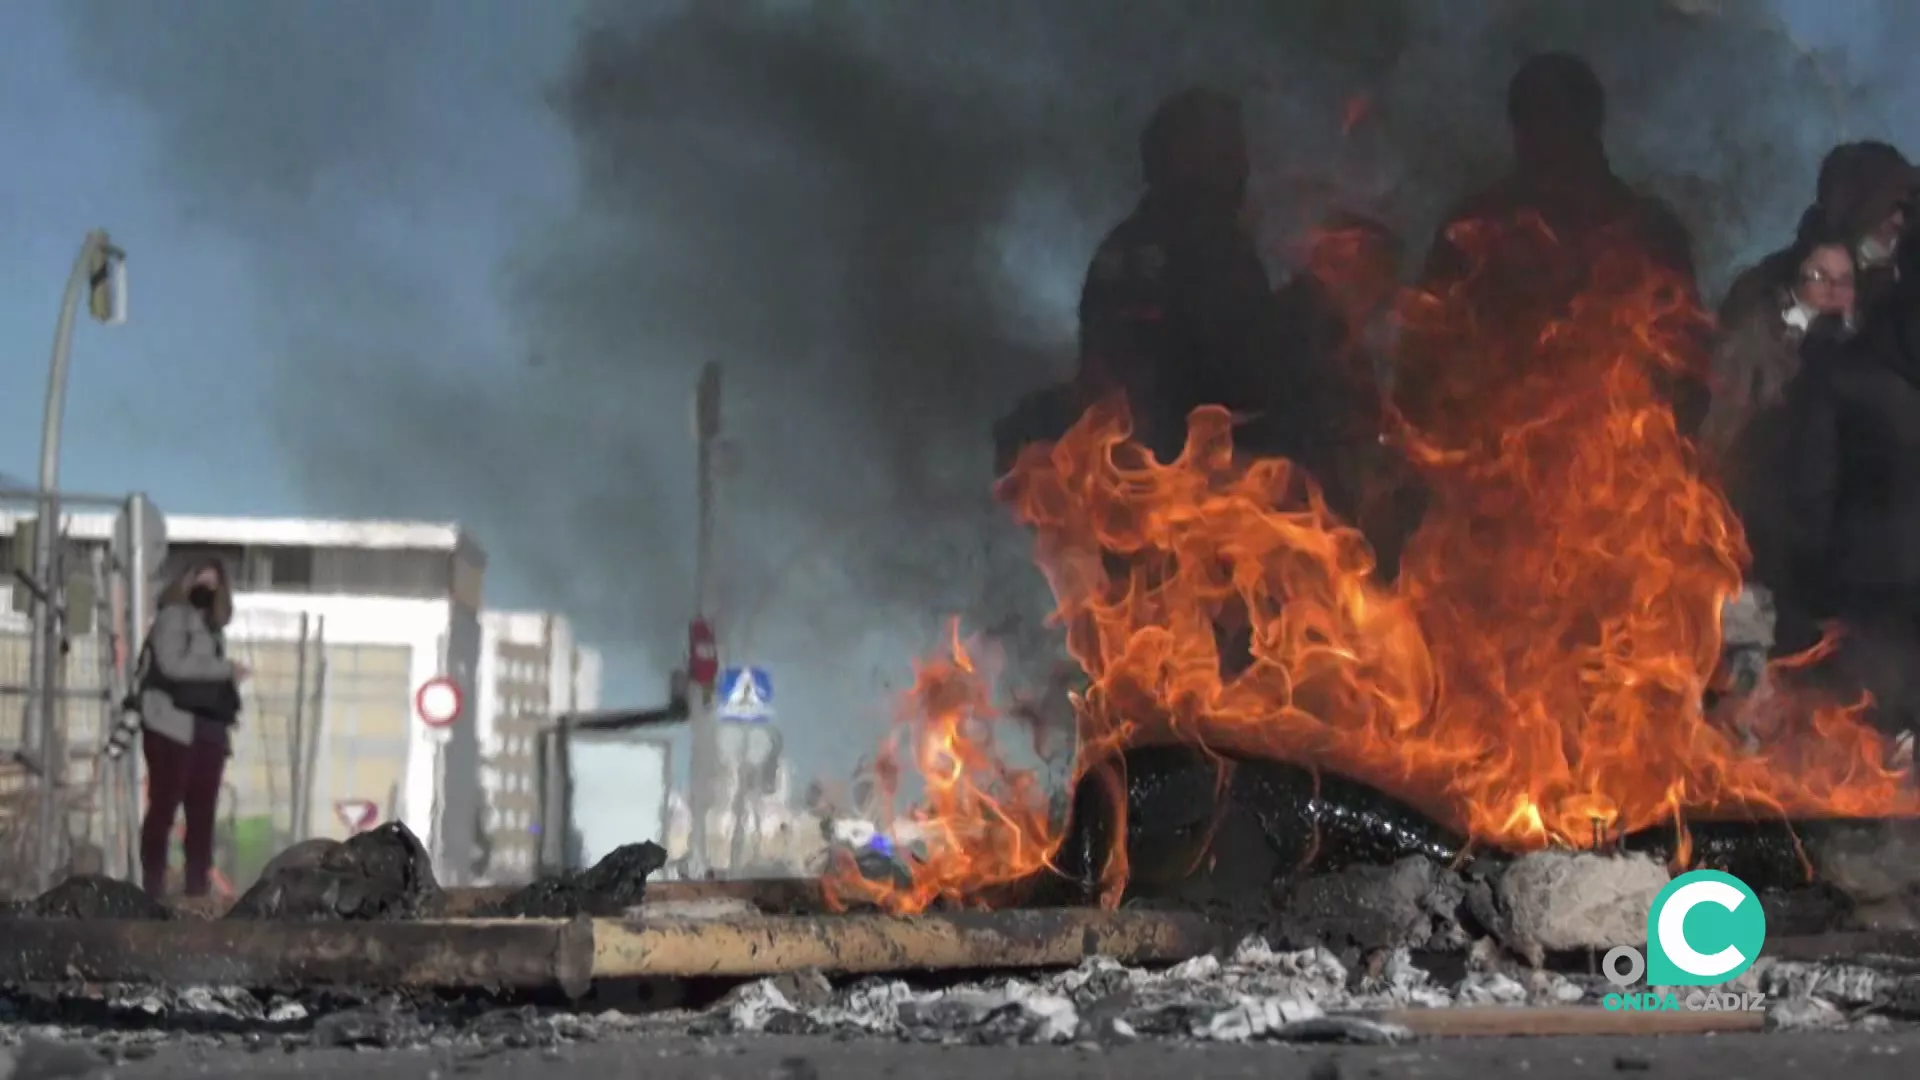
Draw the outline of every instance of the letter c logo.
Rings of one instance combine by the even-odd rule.
[[[1719,871],[1701,870],[1679,875],[1657,895],[1648,916],[1647,980],[1650,985],[1700,987],[1720,985],[1748,970],[1760,954],[1766,936],[1765,913],[1758,897],[1743,881]],[[1696,942],[1710,949],[1696,948]]]
[[[1659,913],[1657,930],[1661,948],[1674,964],[1690,974],[1706,978],[1723,977],[1748,960],[1735,945],[1729,945],[1710,955],[1695,950],[1685,936],[1685,919],[1696,906],[1711,903],[1732,912],[1737,911],[1748,897],[1742,891],[1721,881],[1703,880],[1684,884],[1669,897]]]

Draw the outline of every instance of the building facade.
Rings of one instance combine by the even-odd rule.
[[[569,620],[553,613],[488,611],[481,614],[481,645],[477,681],[475,728],[483,756],[481,784],[485,805],[480,815],[484,851],[477,872],[492,882],[531,880],[538,868],[540,799],[538,744],[540,734],[561,715],[600,707],[601,660],[597,651],[578,644]]]
[[[309,835],[343,837],[367,808],[377,821],[403,820],[433,855],[437,875],[448,885],[468,881],[483,840],[472,827],[481,808],[479,740],[471,719],[481,647],[480,616],[486,561],[482,551],[458,525],[409,522],[168,516],[165,581],[196,559],[218,558],[235,581],[235,618],[228,630],[229,654],[254,672],[242,686],[243,712],[223,792],[220,864],[226,875],[243,885],[278,847]],[[444,676],[460,686],[468,714],[442,732],[421,724],[412,704],[421,684]],[[114,525],[110,515],[73,514],[65,529],[75,544],[105,543]],[[27,647],[9,640],[18,628],[0,625],[0,653]],[[72,732],[71,737],[99,739],[99,732]]]

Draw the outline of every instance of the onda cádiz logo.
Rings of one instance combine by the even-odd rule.
[[[1766,936],[1765,917],[1756,893],[1740,879],[1715,870],[1696,870],[1673,879],[1656,897],[1648,917],[1648,939],[1645,953],[1630,946],[1617,946],[1605,955],[1602,967],[1608,981],[1620,990],[1604,995],[1603,1007],[1612,1011],[1754,1011],[1765,1007],[1765,994],[1705,989],[1723,985],[1749,970],[1758,958]],[[1644,975],[1649,989],[1631,990]],[[1693,988],[1683,994],[1673,988]]]

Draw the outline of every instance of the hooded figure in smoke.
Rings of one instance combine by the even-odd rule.
[[[1670,273],[1689,293],[1697,289],[1691,235],[1666,203],[1637,191],[1613,172],[1605,145],[1606,95],[1595,71],[1579,56],[1556,52],[1536,55],[1524,63],[1508,84],[1506,108],[1512,134],[1513,167],[1497,184],[1468,198],[1448,219],[1430,247],[1421,283],[1426,292],[1458,298],[1485,315],[1474,320],[1503,326],[1525,336],[1564,314],[1568,305],[1589,286],[1592,268],[1605,251],[1631,251]],[[1417,425],[1427,427],[1475,399],[1488,381],[1503,384],[1532,372],[1452,370],[1459,357],[1410,362],[1395,398]],[[1662,372],[1681,432],[1696,430],[1708,402],[1703,371],[1680,378]],[[1485,251],[1474,251],[1467,235],[1483,225],[1521,224],[1536,218],[1545,230],[1538,236],[1515,236]],[[1529,356],[1529,350],[1514,349],[1508,355]]]
[[[1142,134],[1139,153],[1147,189],[1133,213],[1107,235],[1092,258],[1079,305],[1080,363],[1076,384],[1083,404],[1122,393],[1130,406],[1137,439],[1167,461],[1184,446],[1187,415],[1201,405],[1223,405],[1237,416],[1236,444],[1251,454],[1288,456],[1329,486],[1328,497],[1336,509],[1351,510],[1332,478],[1342,430],[1353,412],[1337,378],[1316,363],[1297,324],[1287,318],[1241,215],[1250,175],[1240,101],[1213,91],[1191,88],[1162,101]]]
[[[1747,581],[1767,587],[1777,604],[1778,629],[1767,640],[1768,647],[1794,653],[1815,643],[1818,636],[1792,578],[1791,506],[1778,479],[1790,468],[1797,420],[1787,394],[1807,358],[1819,363],[1852,334],[1857,320],[1857,287],[1851,237],[1829,232],[1820,216],[1809,213],[1794,244],[1744,274],[1723,305],[1713,352],[1713,395],[1698,441],[1703,463],[1711,471],[1744,525],[1752,561]]]
[[[1296,334],[1302,358],[1341,399],[1331,404],[1337,442],[1325,456],[1332,471],[1321,479],[1339,500],[1352,500],[1355,523],[1372,543],[1383,579],[1391,580],[1397,572],[1400,551],[1424,504],[1424,492],[1402,454],[1388,445],[1391,433],[1386,408],[1392,385],[1399,324],[1397,308],[1402,292],[1403,239],[1383,221],[1344,210],[1328,216],[1312,231],[1305,245],[1301,267],[1278,292],[1285,324]]]
[[[1538,54],[1525,62],[1508,84],[1507,105],[1514,157],[1513,170],[1498,183],[1468,199],[1450,218],[1430,250],[1425,277],[1429,285],[1456,281],[1469,268],[1449,233],[1459,222],[1536,213],[1568,252],[1577,252],[1604,232],[1614,239],[1634,244],[1649,258],[1690,282],[1694,279],[1691,235],[1667,204],[1636,191],[1613,172],[1605,145],[1606,98],[1598,76],[1584,60],[1569,53]],[[1561,269],[1567,287],[1576,292],[1582,281],[1565,272],[1584,265],[1572,256]]]
[[[1849,239],[1857,272],[1858,301],[1863,311],[1880,303],[1901,276],[1897,259],[1906,225],[1906,205],[1920,183],[1920,174],[1898,149],[1884,142],[1868,140],[1843,144],[1831,150],[1823,160],[1818,179],[1816,203],[1808,211],[1802,227]]]
[[[1867,268],[1888,275],[1877,284],[1884,292],[1851,336],[1810,331],[1800,371],[1786,391],[1789,437],[1781,455],[1790,575],[1810,617],[1837,619],[1846,631],[1829,675],[1840,680],[1844,691],[1863,689],[1873,693],[1876,722],[1885,730],[1912,733],[1920,724],[1920,681],[1911,659],[1920,649],[1920,280],[1911,261],[1920,241],[1910,231],[1896,243],[1879,242],[1905,266]]]

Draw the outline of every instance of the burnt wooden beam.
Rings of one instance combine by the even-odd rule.
[[[826,911],[819,880],[802,878],[784,879],[771,878],[703,881],[663,881],[648,884],[644,898],[648,904],[670,905],[713,900],[738,900],[769,914],[808,914]],[[525,886],[491,886],[472,888],[451,888],[446,890],[445,918],[471,917],[504,900]]]
[[[1183,961],[1231,943],[1231,934],[1214,921],[1189,913],[1065,909],[907,916],[864,914],[793,916],[738,915],[557,920],[442,920],[376,923],[212,920],[0,919],[0,984],[85,982],[204,986],[550,990],[578,997],[597,979],[751,978],[812,969],[833,975],[1065,967],[1097,954],[1131,964]]]
[[[374,923],[214,920],[36,919],[0,919],[0,984],[85,982],[158,984],[172,986],[477,988],[528,991],[558,989],[575,998],[591,988],[594,939],[591,921],[447,921]]]
[[[821,885],[817,879],[797,878],[774,878],[703,881],[664,881],[647,885],[646,903],[669,906],[713,900],[737,900],[769,914],[808,914],[826,911]],[[454,919],[473,918],[525,886],[447,887],[441,917]],[[169,904],[178,915],[189,918],[220,918],[232,901],[213,897],[183,898],[170,899]]]
[[[1093,955],[1104,955],[1129,964],[1177,962],[1232,944],[1221,924],[1191,913],[1057,909],[900,916],[854,914],[713,919],[596,920],[593,971],[599,978],[748,977],[812,970],[830,974],[848,974],[1070,967]]]

